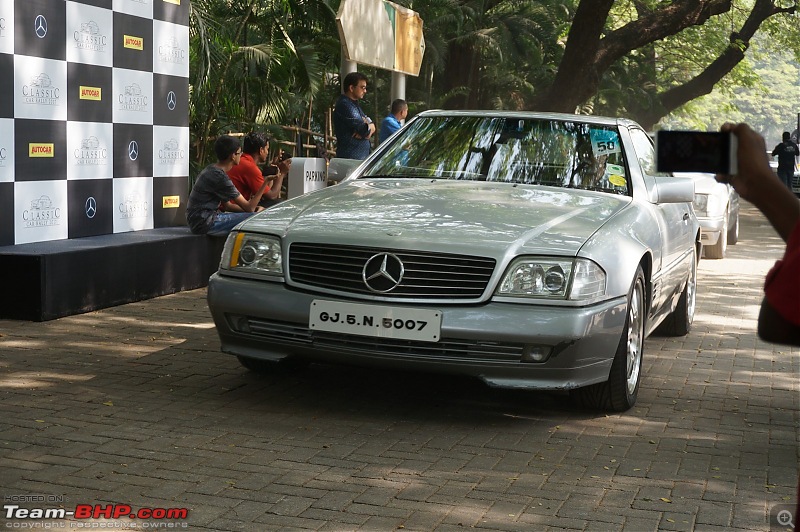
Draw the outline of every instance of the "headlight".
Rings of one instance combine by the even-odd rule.
[[[509,296],[554,299],[587,300],[605,295],[606,276],[602,269],[595,263],[585,259],[568,260],[525,258],[513,263],[504,277],[497,291],[498,295]]]
[[[282,275],[282,254],[280,241],[277,237],[266,235],[239,232],[229,234],[223,251],[220,265],[221,269],[277,275]]]
[[[709,196],[706,194],[695,194],[694,197],[693,203],[696,214],[702,216],[708,216],[708,202]]]

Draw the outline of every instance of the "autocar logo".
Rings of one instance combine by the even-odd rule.
[[[404,266],[402,262],[396,255],[389,253],[378,253],[369,258],[364,265],[362,272],[362,279],[367,287],[373,292],[380,293],[386,293],[391,291],[397,287],[401,282],[404,274]]]
[[[34,25],[34,29],[36,34],[40,39],[45,37],[48,31],[47,26],[47,21],[45,17],[40,14],[35,19]]]
[[[167,96],[167,105],[169,110],[171,111],[175,109],[176,107],[176,99],[177,99],[176,95],[174,91],[169,91],[168,95]]]
[[[129,143],[128,150],[128,155],[130,160],[135,161],[138,157],[139,151],[139,147],[137,141],[134,140]]]
[[[96,215],[97,207],[96,201],[94,197],[90,197],[86,199],[85,207],[85,211],[87,218],[92,219]]]

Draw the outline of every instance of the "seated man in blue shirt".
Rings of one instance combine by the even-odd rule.
[[[406,101],[402,99],[395,99],[391,105],[390,114],[382,120],[379,136],[379,143],[381,143],[402,127],[402,122],[406,117],[408,113],[408,105]]]

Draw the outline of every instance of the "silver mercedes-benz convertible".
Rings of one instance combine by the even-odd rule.
[[[416,116],[339,184],[285,202],[244,221],[228,238],[218,271],[209,281],[208,302],[225,352],[236,355],[245,367],[258,371],[293,361],[340,363],[472,375],[494,386],[568,391],[581,405],[604,410],[624,411],[636,403],[644,357],[644,340],[658,325],[669,334],[686,335],[691,327],[695,310],[696,266],[700,250],[700,229],[692,207],[693,181],[655,173],[654,147],[647,133],[633,121],[592,116],[488,111],[428,111]]]

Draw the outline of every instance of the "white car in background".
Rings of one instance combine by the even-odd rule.
[[[685,177],[694,180],[695,188],[693,206],[701,228],[701,241],[703,245],[704,257],[710,259],[721,259],[725,257],[728,245],[733,245],[738,242],[739,232],[739,195],[731,185],[717,182],[713,174],[701,173],[674,173],[675,177]]]

